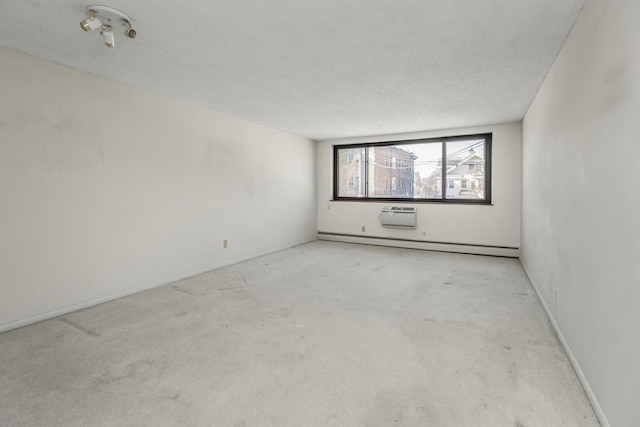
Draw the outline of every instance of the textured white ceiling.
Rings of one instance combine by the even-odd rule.
[[[116,33],[116,49],[107,49],[98,33],[84,33],[79,25],[91,0],[0,0],[0,42],[1,46],[300,135],[318,139],[407,132],[520,121],[523,116],[586,0],[221,0],[145,1],[107,0],[105,4],[122,10],[130,16],[139,35],[134,41]]]

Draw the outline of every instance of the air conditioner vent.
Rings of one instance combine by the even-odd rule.
[[[382,226],[397,228],[410,228],[408,229],[416,228],[417,224],[416,216],[417,208],[413,207],[384,206],[379,216],[379,220]]]

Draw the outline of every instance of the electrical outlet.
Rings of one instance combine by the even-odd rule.
[[[560,292],[559,288],[557,288],[555,289],[556,303],[559,303],[560,301]]]
[[[364,225],[362,227],[362,232],[365,232],[366,229]]]
[[[228,242],[227,240],[223,240],[223,248],[227,248],[228,246]]]

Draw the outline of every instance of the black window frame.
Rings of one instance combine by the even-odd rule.
[[[459,135],[447,137],[414,139],[339,145],[333,145],[333,196],[332,201],[381,202],[418,203],[455,204],[492,205],[492,133],[484,133],[482,134]],[[462,141],[470,139],[484,139],[485,175],[485,199],[479,199],[447,198],[448,179],[446,172],[447,167],[442,166],[442,197],[437,199],[433,198],[398,198],[368,197],[369,185],[369,148],[373,147],[433,143],[442,143],[442,164],[446,165],[447,154],[446,149],[447,142]],[[365,176],[361,177],[360,184],[364,189],[365,197],[352,197],[338,196],[339,184],[338,180],[339,174],[339,149],[365,148],[364,165]]]

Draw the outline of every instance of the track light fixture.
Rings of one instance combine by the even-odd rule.
[[[105,45],[111,48],[115,47],[115,39],[113,29],[121,29],[126,37],[133,39],[138,35],[133,28],[131,20],[126,14],[116,9],[107,6],[97,5],[93,5],[86,8],[87,18],[80,23],[82,29],[88,32],[101,28],[101,34],[104,40]]]
[[[115,47],[115,38],[113,34],[111,26],[107,25],[104,25],[101,33],[104,39],[104,42],[106,46],[111,48]]]
[[[137,35],[136,31],[131,27],[131,23],[130,22],[126,22],[125,25],[124,34],[128,37],[132,39],[136,37]]]
[[[92,12],[91,11],[88,18],[82,21],[80,24],[83,30],[89,32],[101,27],[102,26],[102,22],[98,19],[96,18],[94,13]]]

